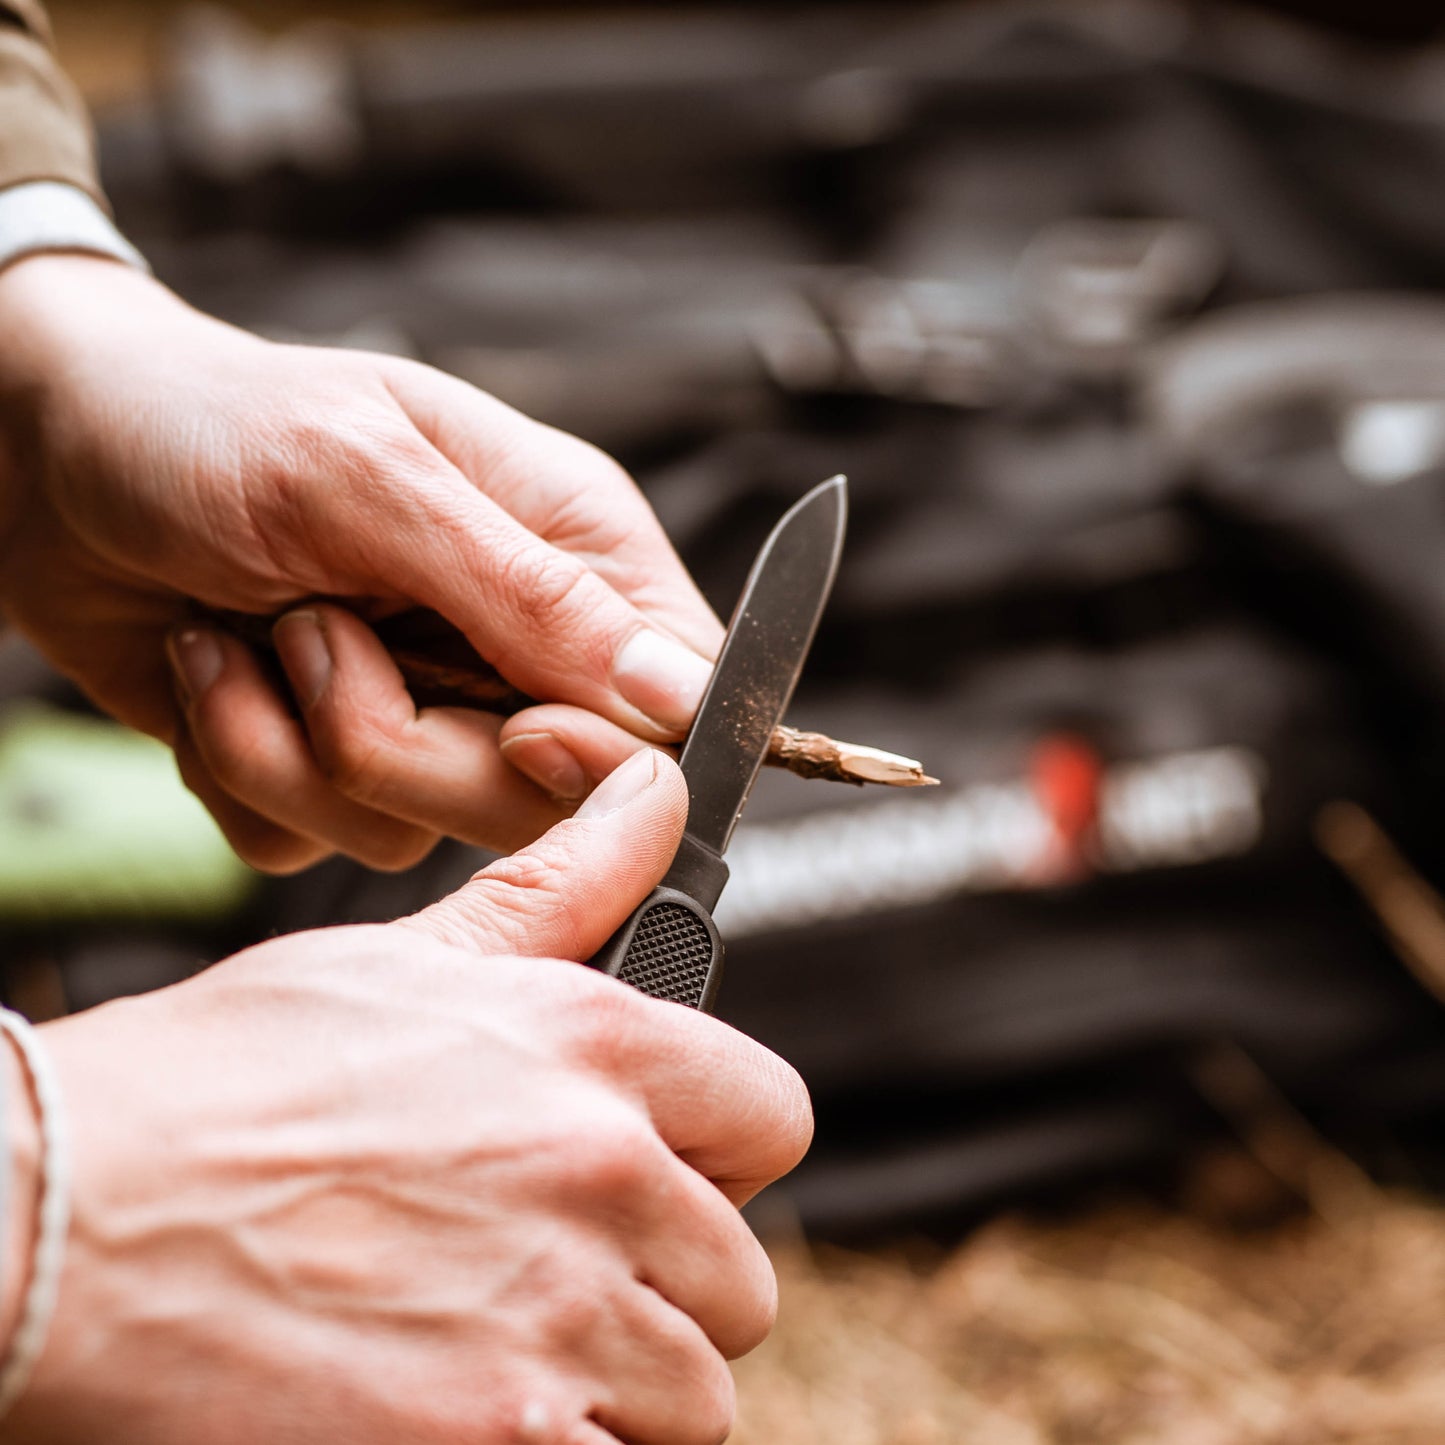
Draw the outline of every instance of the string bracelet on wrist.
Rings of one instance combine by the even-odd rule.
[[[37,1031],[24,1017],[7,1009],[0,1009],[0,1028],[18,1053],[38,1107],[40,1144],[37,1225],[17,1327],[0,1361],[0,1419],[24,1391],[45,1342],[56,1302],[65,1253],[70,1214],[71,1158],[63,1104],[54,1067]]]

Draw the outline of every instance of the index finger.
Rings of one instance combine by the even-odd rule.
[[[414,364],[396,363],[387,384],[420,431],[460,472],[536,535],[564,551],[584,558],[595,572],[653,622],[709,659],[716,656],[724,629],[682,563],[652,509],[629,474],[604,452],[579,438],[537,422],[456,377]]]
[[[479,654],[494,664],[510,682],[541,700],[568,701],[602,715],[641,737],[665,742],[680,737],[691,722],[711,672],[711,662],[670,634],[662,631],[582,560],[543,541],[469,484],[438,455],[414,481],[401,476],[390,488],[406,497],[406,506],[391,508],[383,526],[368,532],[362,544],[370,577],[362,587],[408,597],[430,606],[462,630]]]
[[[808,1089],[798,1072],[779,1056],[722,1021],[678,1004],[645,998],[647,1020],[633,1040],[624,1035],[609,1042],[606,1058],[620,1060],[626,1076],[644,1093],[657,1132],[681,1158],[710,1180],[738,1207],[800,1163],[813,1137],[813,1113]]]
[[[680,1004],[654,999],[607,975],[578,966],[573,977],[549,982],[546,1002],[563,1034],[568,1057],[606,1076],[613,1085],[638,1099],[666,1144],[739,1206],[800,1162],[812,1138],[812,1110],[807,1088],[795,1069],[770,1050],[720,1020]]]

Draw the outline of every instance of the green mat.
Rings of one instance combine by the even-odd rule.
[[[259,876],[237,858],[204,808],[180,782],[171,752],[164,745],[110,722],[29,704],[7,710],[0,718],[0,922],[57,922],[104,917],[204,920],[224,917],[241,903]]]

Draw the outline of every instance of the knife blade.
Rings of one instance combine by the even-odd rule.
[[[728,877],[724,852],[763,763],[773,730],[786,710],[803,667],[836,574],[846,527],[846,480],[839,475],[814,488],[782,517],[758,554],[730,622],[715,668],[682,751],[681,766],[689,791],[689,819],[678,853],[659,887],[640,905],[591,963],[653,995],[706,1009],[712,1004],[721,975],[723,948],[710,914]]]

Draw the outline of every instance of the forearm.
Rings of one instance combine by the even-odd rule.
[[[44,248],[6,264],[0,255],[0,583],[17,519],[43,468],[41,434],[47,394],[68,381],[95,346],[91,344],[104,328],[122,326],[126,316],[143,317],[153,326],[157,301],[169,312],[183,309],[171,293],[140,270],[118,264],[115,258],[100,254],[53,254]],[[0,191],[0,219],[4,215],[7,197],[17,193]],[[4,607],[4,587],[0,584],[0,612]]]

